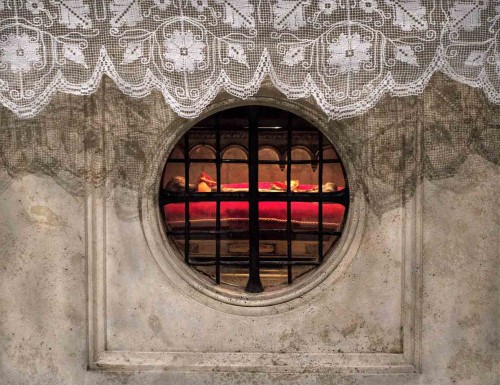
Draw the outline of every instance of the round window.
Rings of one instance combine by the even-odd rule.
[[[333,146],[322,133],[303,119],[289,112],[270,107],[248,106],[230,109],[214,114],[195,125],[182,137],[172,150],[164,168],[160,190],[160,209],[168,237],[186,264],[216,284],[253,293],[292,284],[324,262],[341,236],[349,204],[349,192],[344,168]]]

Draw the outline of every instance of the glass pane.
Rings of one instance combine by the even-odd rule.
[[[185,256],[185,249],[184,245],[185,243],[185,239],[183,235],[171,235],[170,238],[174,244],[176,248],[182,257],[183,259]]]
[[[227,159],[248,159],[248,132],[240,130],[238,131],[230,131],[221,131],[221,137],[220,142],[222,154],[222,158]]]
[[[263,266],[260,270],[261,281],[264,287],[268,287],[287,284],[288,278],[287,271],[287,267],[279,267]]]
[[[317,131],[305,130],[292,130],[292,157],[291,159],[296,161],[301,160],[314,160],[319,150],[319,139],[320,135]]]
[[[330,145],[325,145],[323,148],[323,159],[326,160],[338,159],[338,156],[336,152],[332,146]],[[323,144],[328,143],[328,138],[327,140],[324,136],[323,143],[325,143]]]
[[[248,279],[249,274],[248,273],[248,262],[240,265],[221,265],[221,283],[228,285],[242,288],[246,286]]]
[[[245,231],[243,233],[236,231],[221,236],[221,282],[230,285],[242,287],[246,285],[248,278],[249,254],[248,217],[248,202],[227,202],[227,205],[221,207],[228,219],[227,224],[227,229]]]
[[[240,202],[236,201],[234,202],[221,202],[220,205],[221,210],[220,214],[221,222],[221,229],[225,230],[229,230],[248,231],[249,227],[249,202]],[[233,238],[237,236],[234,234]]]
[[[222,192],[248,192],[248,166],[245,164],[221,164],[221,174]]]
[[[261,146],[263,147],[259,147],[258,156],[259,162],[260,160],[275,161],[279,161],[281,157],[280,151],[277,148],[269,146]]]
[[[199,130],[197,129],[202,129],[206,131],[212,131],[215,129],[215,125],[217,113],[213,115],[209,116],[204,119],[196,124],[189,132],[191,134],[194,132],[198,132]]]
[[[294,161],[305,161],[312,162],[316,160],[316,157],[314,153],[308,147],[302,146],[295,146],[292,148],[291,155],[292,153],[291,159]]]
[[[292,214],[292,230],[300,230],[317,231],[319,218],[318,219],[319,203],[317,202],[292,202],[291,206]]]
[[[261,268],[260,270],[262,284],[266,287],[288,283],[287,266],[288,259],[287,256],[287,248],[286,233],[277,234],[270,229],[267,228],[260,232],[260,245],[259,249],[260,253]]]
[[[202,238],[200,235],[190,238],[189,243],[189,261],[194,265],[198,264],[201,265],[206,265],[215,261],[215,239],[212,235],[208,235]],[[182,245],[183,245],[185,240],[183,238]]]
[[[331,251],[339,238],[339,236],[333,235],[324,235],[323,238],[323,256],[326,258]]]
[[[259,191],[266,192],[286,192],[287,167],[284,165],[275,165],[261,164],[258,166],[259,180]]]
[[[287,202],[271,202],[259,202],[259,228],[262,230],[274,230],[279,229],[284,230],[286,229],[287,211]]]
[[[294,266],[292,269],[292,273],[293,281],[297,280],[297,279],[306,274],[315,268],[315,266]]]
[[[192,202],[188,203],[189,209],[190,230],[214,231],[216,228],[216,202],[204,201],[206,202]],[[220,202],[221,212],[220,216],[221,222],[221,229],[232,230],[248,230],[248,202]],[[185,222],[185,202],[180,203],[170,203],[164,206],[164,210],[167,227],[170,230],[184,230]]]
[[[317,132],[317,129],[310,123],[304,119],[296,115],[292,114],[291,115],[292,128],[295,130],[306,130],[310,131]]]
[[[248,231],[248,220],[249,207],[248,202],[220,202],[220,224],[222,230],[243,230]],[[204,201],[200,202],[192,202],[188,203],[189,209],[190,230],[201,230],[214,231],[216,228],[216,202]],[[185,222],[185,202],[181,203],[169,203],[164,208],[167,225],[169,229],[176,230],[183,230]]]
[[[216,180],[217,176],[216,169],[216,164],[212,163],[190,163],[190,174],[189,178],[190,184],[195,186],[195,192],[213,192],[217,191],[217,184]]]
[[[302,234],[292,241],[292,261],[302,263],[304,264],[311,263],[313,264],[319,262],[318,238],[317,234]],[[295,265],[294,268],[300,266],[302,265]]]
[[[247,161],[248,159],[248,155],[246,147],[245,147],[241,145],[234,145],[234,144],[223,148],[222,157],[222,159],[226,159],[243,160]]]
[[[185,192],[185,165],[182,163],[167,163],[164,172],[162,180],[162,188],[170,192],[177,193],[181,193]]]
[[[286,111],[275,108],[265,107],[261,107],[259,113],[259,128],[269,129],[273,128],[275,129],[286,128],[289,121],[290,113]]]
[[[323,203],[323,219],[322,223],[324,231],[336,231],[340,230],[343,221],[345,209],[344,205],[328,203]]]
[[[166,223],[168,231],[177,231],[184,230],[185,224],[185,202],[181,203],[170,203],[164,206],[163,209],[165,216]]]
[[[273,286],[288,283],[288,273],[287,260],[288,262],[287,223],[288,214],[287,207],[287,202],[278,202],[267,201],[259,203],[260,254],[261,262],[261,281],[265,287]]]
[[[247,134],[248,120],[247,107],[237,107],[218,113],[218,120],[220,129],[225,131],[230,130],[234,130],[242,133]]]
[[[310,164],[295,164],[291,166],[291,191],[300,192],[317,192],[318,184],[318,175],[319,173],[317,168]]]
[[[227,256],[228,260],[233,261],[244,261],[248,262],[249,250],[249,244],[248,239],[225,239],[224,242],[223,252],[225,256]]]
[[[212,146],[208,144],[199,144],[192,146],[189,153],[191,159],[214,159],[216,158],[215,151],[215,147]],[[192,145],[192,142],[189,143]]]
[[[259,161],[275,161],[284,160],[286,155],[287,137],[287,130],[265,130],[259,131],[258,140],[258,157]]]
[[[340,190],[345,188],[345,180],[344,175],[341,164],[337,163],[332,163],[328,164],[323,164],[323,188],[324,192],[330,192]]]
[[[184,159],[184,147],[179,144],[177,144],[172,150],[169,156],[169,160],[172,159]]]
[[[227,192],[248,191],[248,165],[240,163],[223,163],[221,166],[221,182],[223,185],[222,191]],[[233,145],[226,149],[222,157],[224,159],[239,160],[243,160],[247,161],[247,156],[246,149],[240,146]]]
[[[210,264],[212,265],[196,265],[192,267],[203,275],[208,277],[214,281],[215,281],[216,277],[216,268],[214,264]]]

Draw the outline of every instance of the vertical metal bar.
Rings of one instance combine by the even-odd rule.
[[[185,214],[184,239],[185,243],[184,245],[185,263],[189,265],[190,233],[190,222],[189,203],[189,199],[186,199],[185,203]],[[186,198],[188,198],[189,194],[189,182],[190,184],[189,176],[189,172],[190,164],[188,160],[189,158],[189,131],[184,136],[184,142],[185,180],[185,190]]]
[[[264,291],[260,277],[260,267],[259,244],[260,240],[259,227],[259,214],[258,167],[258,107],[252,106],[248,108],[248,123],[249,153],[249,244],[249,278],[246,286],[245,291],[253,293],[259,293]]]
[[[292,214],[291,207],[291,174],[292,138],[292,114],[290,113],[288,114],[287,131],[287,174],[286,180],[287,186],[287,221],[286,225],[287,229],[287,270],[288,284],[292,284],[292,233],[291,218]]]
[[[318,204],[318,258],[319,262],[323,262],[323,204],[323,200],[320,200]],[[318,132],[319,136],[319,157],[318,162],[319,160],[318,171],[318,193],[321,194],[323,193],[323,133]]]
[[[342,229],[347,217],[347,213],[349,209],[350,199],[349,180],[347,179],[346,172],[344,165],[341,161],[339,164],[340,164],[345,185],[343,190],[342,190],[344,194],[343,195],[342,203],[341,203],[344,207],[344,213],[341,228]],[[334,148],[335,152],[337,151]]]
[[[215,117],[215,124],[216,146],[216,171],[217,189],[217,193],[221,193],[221,146],[220,117],[218,113]],[[220,285],[220,269],[221,265],[220,260],[220,245],[221,237],[220,233],[221,227],[220,213],[221,207],[221,203],[220,198],[217,198],[216,205],[216,254],[215,258],[216,272],[216,283]]]

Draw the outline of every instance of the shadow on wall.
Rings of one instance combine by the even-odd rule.
[[[106,78],[99,91],[88,97],[60,95],[36,118],[24,120],[18,118],[5,108],[0,110],[0,194],[7,189],[11,182],[27,174],[48,175],[72,195],[84,196],[86,184],[101,185],[105,180],[115,188],[118,215],[125,221],[137,218],[137,199],[147,164],[153,156],[154,144],[162,134],[172,135],[176,127],[184,121],[166,106],[161,94],[155,93],[142,99],[132,99],[122,93]],[[331,128],[337,140],[336,147],[351,158],[359,178],[350,182],[361,188],[372,209],[379,215],[401,204],[413,195],[416,177],[420,175],[429,179],[447,178],[453,176],[469,155],[476,154],[493,163],[500,164],[500,106],[489,103],[481,91],[450,80],[441,75],[436,75],[422,95],[402,98],[385,97],[371,110],[362,116],[331,122]],[[419,158],[416,143],[419,128],[423,130],[423,152]]]

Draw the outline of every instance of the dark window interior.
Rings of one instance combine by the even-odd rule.
[[[185,263],[212,279],[214,283],[243,288],[248,292],[257,293],[272,287],[290,284],[322,263],[341,235],[348,209],[349,193],[344,168],[333,146],[314,126],[290,112],[264,106],[249,106],[225,110],[209,117],[192,127],[175,146],[170,155],[164,170],[160,192],[160,206],[168,236],[183,256]]]

